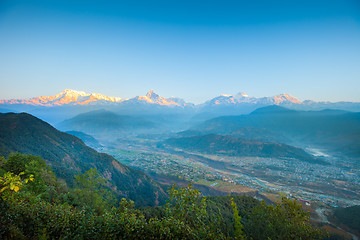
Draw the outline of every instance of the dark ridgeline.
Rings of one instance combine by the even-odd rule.
[[[207,154],[211,154],[231,156],[252,157],[280,158],[295,159],[312,163],[326,164],[322,160],[316,159],[302,149],[284,144],[276,143],[268,143],[264,142],[221,135],[211,134],[206,135],[180,138],[172,138],[165,141],[166,144],[188,150]]]

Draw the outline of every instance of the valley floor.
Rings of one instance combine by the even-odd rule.
[[[269,203],[279,201],[284,196],[297,199],[312,213],[312,217],[319,221],[332,231],[338,231],[349,238],[358,239],[354,235],[336,227],[326,220],[319,214],[321,209],[329,209],[356,205],[360,205],[360,170],[356,168],[351,168],[348,159],[344,161],[337,157],[318,149],[306,149],[310,152],[328,162],[328,165],[314,164],[293,159],[286,159],[251,157],[234,157],[215,155],[208,155],[185,151],[181,149],[157,146],[157,141],[132,138],[134,139],[120,139],[116,142],[103,147],[101,151],[108,153],[123,163],[146,172],[162,184],[167,185],[174,183],[181,185],[192,183],[206,195],[219,195],[238,194],[247,195],[264,200]]]
[[[196,183],[205,185],[218,190],[226,192],[244,193],[257,192],[262,194],[273,193],[281,193],[291,197],[295,197],[306,202],[318,201],[334,207],[360,205],[360,170],[348,167],[348,161],[342,161],[327,154],[324,159],[330,163],[329,165],[312,164],[294,159],[285,159],[250,157],[233,157],[213,155],[207,155],[187,152],[181,149],[167,148],[157,148],[150,142],[140,143],[125,141],[119,141],[114,145],[102,149],[107,153],[111,154],[121,162],[142,170],[151,174],[158,174],[170,176]]]

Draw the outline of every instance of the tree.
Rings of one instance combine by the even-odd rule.
[[[0,168],[2,168],[5,161],[5,158],[2,156],[0,156]]]
[[[10,172],[14,174],[18,174],[25,171],[25,167],[27,163],[29,163],[32,159],[36,158],[40,158],[31,155],[27,155],[16,152],[17,153],[11,153],[8,158],[9,159],[6,159],[2,165],[2,167],[5,171]]]
[[[194,188],[192,184],[190,184],[186,187],[178,187],[174,184],[170,189],[169,194],[169,199],[166,205],[166,214],[165,218],[174,218],[194,230],[199,238],[214,239],[223,239],[224,235],[222,234],[218,225],[221,215],[212,215],[208,214],[207,210],[207,206],[206,202],[207,198],[203,196],[198,189]]]
[[[297,201],[286,198],[282,198],[281,202],[274,205],[267,205],[263,200],[260,205],[254,209],[245,225],[244,225],[246,234],[249,238],[258,239],[309,239],[322,239],[326,234],[319,229],[311,226],[309,222],[310,217],[308,212],[303,211],[301,206]]]
[[[24,184],[28,183],[30,181],[34,181],[34,176],[32,175],[28,176],[30,177],[22,180],[21,177],[23,174],[24,176],[24,172],[22,172],[17,175],[10,172],[8,172],[2,177],[0,177],[0,193],[2,193],[5,195],[1,196],[4,198],[11,197],[13,192],[17,192],[22,188]]]
[[[231,198],[231,204],[233,211],[234,224],[235,232],[235,238],[241,240],[245,239],[244,233],[243,232],[243,228],[244,228],[240,221],[241,219],[241,218],[238,211],[237,204],[235,203],[233,198]]]
[[[170,190],[169,195],[169,200],[166,206],[168,216],[172,216],[176,218],[180,219],[191,226],[195,226],[204,225],[204,216],[206,216],[206,197],[203,197],[198,189],[194,188],[192,184],[190,184],[186,187],[178,187],[174,184]]]
[[[116,204],[116,199],[113,192],[107,188],[107,180],[101,176],[97,170],[92,168],[83,174],[78,174],[75,178],[75,188],[71,190],[69,194],[70,202],[77,207],[81,207],[89,211],[94,211],[98,214],[101,214],[110,209]]]
[[[50,167],[46,163],[43,159],[37,156],[29,155],[18,153],[11,153],[8,159],[4,160],[2,166],[4,171],[14,173],[12,174],[18,175],[21,173],[21,179],[29,178],[29,176],[33,176],[35,180],[31,182],[24,187],[24,191],[32,194],[38,197],[52,201],[59,197],[59,194],[65,192],[65,186],[56,180],[56,176]]]

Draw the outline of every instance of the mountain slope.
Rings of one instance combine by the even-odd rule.
[[[244,128],[253,128],[264,129],[297,142],[328,146],[335,150],[344,152],[350,156],[360,157],[360,113],[356,113],[334,110],[312,111],[299,111],[291,110],[278,106],[271,106],[267,107],[261,108],[247,115],[229,116],[219,117],[206,121],[191,130],[201,132],[204,134],[208,133],[221,134],[231,134]]]
[[[227,136],[212,134],[207,135],[181,138],[174,138],[166,140],[165,143],[178,148],[208,154],[217,154],[230,156],[249,157],[247,156],[257,157],[280,158],[293,158],[304,161],[315,163],[324,163],[314,158],[301,149],[284,144],[274,143],[266,143],[258,141],[245,139],[236,138],[229,136]]]
[[[109,179],[113,189],[120,195],[125,196],[135,201],[138,205],[155,205],[164,202],[166,196],[164,192],[157,183],[142,172],[128,167],[120,163],[112,157],[106,154],[98,152],[87,146],[78,138],[69,134],[58,131],[50,125],[31,115],[25,113],[15,114],[10,112],[5,114],[0,114],[0,151],[1,155],[7,156],[12,152],[17,151],[23,153],[41,156],[53,169],[57,176],[64,179],[68,184],[73,185],[74,174],[75,175],[95,167],[105,178]]]
[[[330,216],[331,221],[335,223],[335,224],[352,232],[358,236],[359,238],[360,236],[360,207],[359,205],[357,206],[353,206],[344,208],[342,207],[334,209]]]

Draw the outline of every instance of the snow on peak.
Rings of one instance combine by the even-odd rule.
[[[111,97],[105,96],[101,94],[97,93],[93,93],[90,95],[99,100],[104,100],[114,102],[121,102],[122,100],[122,98],[118,97]]]
[[[240,97],[249,97],[248,94],[241,92],[240,92],[235,96]]]
[[[149,90],[151,91],[148,91],[147,95],[151,95],[151,94],[155,93],[153,89]]]
[[[241,92],[233,96],[234,95],[223,94],[208,101],[207,100],[206,104],[214,105],[212,104],[219,105],[224,105],[245,104],[243,103],[250,104],[256,104],[269,105],[276,104],[274,105],[285,104],[301,104],[301,102],[296,98],[288,94],[280,94],[276,96],[272,97],[263,97],[259,98],[255,97],[250,97],[248,94]]]
[[[90,94],[82,91],[78,91],[71,89],[66,89],[56,95],[35,97],[30,99],[22,99],[0,100],[0,104],[25,104],[45,106],[79,105],[96,104],[109,104],[125,102],[129,101],[141,103],[146,103],[171,106],[179,106],[184,107],[188,105],[183,99],[171,97],[167,98],[160,96],[152,89],[144,96],[139,96],[129,99],[124,99],[117,97],[110,97],[97,93],[92,93]],[[283,93],[272,97],[263,97],[259,98],[255,97],[250,97],[245,93],[241,92],[235,95],[223,94],[208,101],[204,104],[213,105],[223,105],[250,104],[272,105],[291,104],[301,104],[301,102],[296,98],[288,94]]]
[[[273,97],[273,100],[275,104],[286,103],[293,103],[300,104],[301,102],[296,98],[288,94],[280,94],[278,95]]]
[[[78,91],[70,89],[66,89],[64,90],[59,94],[66,94],[73,95],[84,96],[88,96],[90,95],[82,91]]]
[[[130,100],[133,100],[131,101],[144,102],[154,104],[162,105],[175,106],[184,106],[186,105],[184,101],[177,98],[172,97],[170,98],[165,98],[155,93],[153,89],[152,89],[144,96],[138,96]]]
[[[108,102],[117,102],[121,101],[121,98],[112,97],[108,97],[100,94],[89,94],[82,91],[78,91],[70,89],[66,89],[58,94],[50,96],[44,96],[36,97],[29,99],[18,99],[6,100],[0,101],[0,103],[15,104],[27,104],[45,106],[59,106],[68,104],[73,105],[84,105],[101,100]]]
[[[153,89],[152,89],[147,93],[146,97],[147,97],[152,100],[155,101],[160,98],[161,98],[159,95],[155,93]]]

